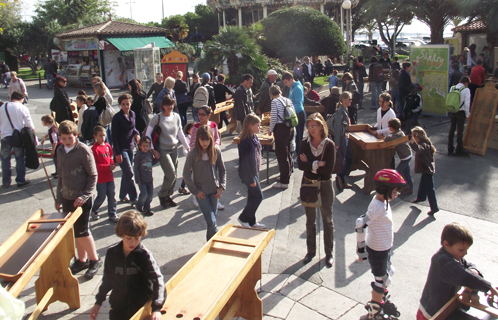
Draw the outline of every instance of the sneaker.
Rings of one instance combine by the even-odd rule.
[[[217,206],[218,210],[224,210],[225,206],[218,202],[218,208]]]
[[[250,223],[244,222],[242,222],[239,217],[238,220],[241,226],[244,227],[250,228],[252,227],[248,224]]]
[[[455,156],[460,157],[470,157],[470,153],[467,150],[463,149],[455,152]]]
[[[166,200],[166,202],[169,206],[174,207],[178,206],[177,205],[177,203],[173,201],[174,200],[170,197],[169,196]]]
[[[347,183],[343,183],[342,186],[344,189],[352,189],[353,186],[351,184]]]
[[[198,208],[199,208],[199,206],[198,201],[196,196],[193,196],[192,200],[195,207]]]
[[[75,275],[81,271],[85,270],[85,269],[89,268],[90,262],[89,260],[86,260],[86,262],[83,262],[78,259],[75,258],[75,260],[72,265],[71,263],[70,269],[72,274]]]
[[[128,197],[126,197],[122,199],[120,199],[118,200],[122,203],[129,203],[130,201]]]
[[[18,187],[22,187],[29,184],[30,182],[30,180],[25,180],[24,182],[18,183],[17,184]]]
[[[282,189],[286,189],[288,188],[288,184],[284,184],[280,182],[278,182],[274,184],[273,187],[273,188]]]
[[[178,192],[183,195],[187,195],[191,193],[185,188],[179,187]]]
[[[430,210],[427,214],[430,216],[435,216],[433,215],[439,211],[439,209],[438,209],[434,210]]]
[[[258,223],[256,222],[255,224],[250,227],[252,228],[261,229],[265,229],[265,225],[260,223]]]
[[[101,258],[99,257],[97,261],[91,261],[90,260],[88,269],[86,272],[84,276],[85,278],[90,280],[91,279],[96,275],[98,270],[102,265],[103,264]]]
[[[96,212],[91,212],[91,216],[92,220],[96,221],[97,220],[100,218],[98,213]]]
[[[113,222],[117,223],[119,220],[119,216],[117,215],[113,215],[115,216],[110,216],[109,219],[112,223]]]
[[[150,210],[147,211],[142,214],[145,216],[153,216],[154,214],[154,212]]]
[[[56,177],[59,175],[56,173],[52,173],[51,175],[52,177]]]

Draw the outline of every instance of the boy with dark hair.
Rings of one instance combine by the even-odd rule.
[[[151,150],[151,139],[144,135],[139,142],[139,151],[136,155],[134,165],[135,180],[140,189],[140,193],[136,207],[141,212],[146,216],[151,216],[155,213],[150,210],[150,206],[153,195],[153,184],[152,167],[160,160],[155,158]]]
[[[73,121],[65,120],[60,123],[59,128],[59,132],[63,146],[59,147],[57,151],[58,167],[58,173],[57,196],[55,205],[57,210],[62,208],[64,212],[73,212],[77,207],[82,207],[82,213],[74,225],[74,231],[76,246],[78,257],[70,267],[71,272],[74,275],[83,270],[88,269],[85,274],[85,278],[92,279],[102,265],[102,262],[96,251],[94,240],[89,227],[90,213],[92,206],[92,197],[95,192],[98,175],[93,155],[91,149],[77,140],[77,126]]]
[[[43,138],[40,143],[43,146],[45,139],[48,137],[51,144],[52,145],[51,154],[54,163],[55,171],[52,175],[53,179],[58,177],[57,172],[57,155],[56,151],[60,144],[62,144],[58,133],[58,129],[55,126],[53,117],[49,115],[46,115],[41,118],[42,125],[49,128],[47,134]]]
[[[106,137],[106,131],[104,127],[98,125],[94,127],[93,132],[95,142],[91,149],[95,159],[98,174],[97,187],[97,195],[93,206],[91,215],[93,220],[99,220],[98,210],[107,196],[108,206],[108,217],[111,222],[118,222],[119,217],[116,213],[115,185],[112,171],[117,167],[113,160],[113,154],[112,147],[105,141]]]
[[[449,86],[450,88],[455,85],[457,85],[460,81],[460,80],[464,75],[462,74],[464,73],[459,70],[459,66],[458,62],[454,62],[456,63],[453,63],[451,67],[452,67],[453,72],[451,74],[449,82]]]
[[[90,312],[90,319],[95,320],[108,292],[112,290],[109,300],[111,308],[109,315],[109,320],[116,320],[129,319],[150,300],[152,300],[151,308],[152,308],[151,320],[161,320],[161,315],[160,311],[165,300],[166,294],[162,273],[151,252],[140,242],[141,238],[147,235],[147,225],[141,214],[135,211],[126,211],[120,218],[115,228],[115,234],[123,240],[107,249],[102,283],[96,296],[96,302]]]
[[[456,222],[454,222],[444,227],[441,237],[441,247],[437,253],[433,255],[427,279],[422,295],[417,315],[417,320],[426,320],[432,318],[457,292],[460,286],[464,286],[476,290],[484,292],[490,291],[491,295],[498,295],[498,291],[487,281],[482,276],[475,266],[464,259],[468,249],[473,243],[473,238],[470,232],[462,225]]]
[[[394,58],[393,56],[392,70],[400,70],[401,68],[401,67],[398,61],[399,59],[396,55]]]
[[[408,141],[407,142],[396,145],[395,149],[400,161],[396,169],[405,179],[408,185],[401,189],[400,192],[403,194],[413,194],[413,184],[410,171],[410,161],[412,157],[412,153]],[[388,127],[391,133],[392,134],[384,139],[386,142],[400,138],[405,136],[404,132],[401,129],[401,124],[400,120],[396,118],[393,118],[388,121]]]

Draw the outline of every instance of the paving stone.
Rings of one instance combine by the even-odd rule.
[[[324,287],[320,287],[299,301],[301,303],[305,306],[310,308],[329,318],[336,319],[343,315],[357,304],[357,302]]]
[[[325,317],[317,312],[299,303],[296,303],[293,307],[291,311],[286,319],[289,320],[325,320],[330,318]]]
[[[318,288],[319,286],[311,282],[302,279],[291,274],[285,283],[282,288],[279,292],[280,293],[295,301],[298,301]]]
[[[256,285],[256,290],[259,292],[266,292],[275,293],[279,291],[287,280],[289,276],[288,274],[264,274],[263,273],[261,281],[262,285],[260,288],[260,283],[259,281]]]
[[[290,311],[295,303],[294,301],[280,294],[276,293],[268,293],[266,292],[259,295],[263,302],[263,314],[282,319],[286,319]]]
[[[348,311],[337,320],[349,320],[358,319],[362,316],[366,315],[367,313],[363,303],[359,303],[358,304]]]

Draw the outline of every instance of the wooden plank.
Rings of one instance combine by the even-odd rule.
[[[25,233],[28,223],[27,221],[21,225],[7,240],[6,240],[1,244],[0,249],[0,257],[4,256],[7,251],[9,251],[12,246],[14,246]],[[39,208],[28,220],[32,220],[37,219],[43,216],[43,210]]]
[[[213,236],[212,239],[213,242],[219,242],[231,244],[234,244],[242,246],[254,247],[257,246],[258,243],[252,241],[230,237],[217,236]]]
[[[240,297],[236,297],[235,301],[231,304],[227,312],[222,319],[223,320],[232,320],[239,309],[241,305],[241,299]]]
[[[57,283],[54,283],[54,287],[52,287],[48,290],[47,291],[37,306],[31,315],[28,320],[34,320],[38,318],[38,317],[45,308],[45,307],[49,301],[52,297],[54,293],[55,288],[57,287]]]
[[[325,107],[320,105],[321,106],[309,106],[305,105],[304,108],[305,112],[308,114],[316,113],[317,112],[322,114],[325,113]]]
[[[498,106],[498,91],[492,82],[487,82],[484,88],[477,88],[471,110],[471,114],[464,135],[463,144],[464,142],[464,148],[470,152],[484,156],[487,148],[489,138],[494,124],[496,113],[496,109]]]
[[[216,108],[213,113],[214,114],[218,114],[224,111],[227,111],[234,108],[234,103],[233,98],[217,104],[216,103]]]
[[[274,141],[274,136],[270,134],[269,130],[269,126],[262,126],[261,125],[259,134],[257,135],[261,145],[272,145]],[[239,144],[240,140],[238,136],[237,136],[233,138],[232,143],[235,144]]]

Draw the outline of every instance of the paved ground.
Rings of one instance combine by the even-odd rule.
[[[298,199],[301,174],[296,168],[287,191],[277,191],[265,183],[265,171],[261,171],[264,200],[257,214],[258,220],[277,231],[263,255],[263,276],[258,292],[263,301],[265,319],[357,319],[366,312],[362,305],[370,299],[370,283],[372,279],[368,264],[358,262],[355,255],[356,241],[354,226],[356,218],[365,212],[372,197],[361,192],[363,171],[352,172],[349,182],[355,183],[353,189],[337,194],[334,203],[335,245],[334,255],[335,263],[330,269],[325,266],[320,223],[318,255],[305,267],[301,260],[306,255],[304,210]],[[498,231],[496,222],[498,202],[496,195],[498,176],[498,151],[489,149],[485,157],[473,155],[466,159],[446,157],[446,136],[449,125],[444,118],[424,117],[419,121],[427,127],[427,132],[437,147],[435,180],[440,210],[435,219],[427,216],[428,203],[410,204],[416,195],[402,196],[392,202],[395,227],[393,263],[397,270],[390,288],[393,298],[402,314],[401,319],[414,319],[432,255],[438,250],[441,230],[449,222],[458,221],[468,227],[474,236],[474,244],[469,251],[468,259],[476,264],[485,276],[496,285],[498,281],[496,270],[498,259],[493,250],[497,245]],[[174,199],[179,203],[179,207],[163,210],[155,197],[152,206],[157,215],[146,217],[150,234],[142,241],[153,252],[167,280],[205,243],[205,222],[199,211],[195,209],[189,197],[175,194]],[[23,190],[15,187],[0,190],[0,242],[4,241],[39,207],[48,212],[53,211],[53,200],[42,169],[28,171],[27,177],[33,182]],[[238,156],[235,146],[231,144],[232,136],[223,134],[222,149],[228,176],[228,188],[221,200],[227,209],[218,213],[218,225],[235,224],[246,200],[246,191],[237,175]],[[69,310],[65,304],[55,303],[41,315],[42,319],[87,319],[101,280],[101,271],[99,276],[87,282],[79,275],[82,305],[79,310]],[[48,113],[48,106],[54,91],[38,88],[36,82],[27,82],[30,95],[29,108],[35,122],[38,137],[45,133],[40,122],[41,116]],[[105,218],[91,224],[99,254],[103,256],[108,246],[118,241],[113,232],[113,225]],[[23,292],[21,299],[26,302],[26,315],[33,311],[36,301],[32,280]],[[359,122],[374,123],[375,112],[369,109],[359,110]],[[270,182],[274,183],[278,173],[276,160],[273,154],[270,160]],[[162,177],[162,170],[157,165],[154,169],[156,193]],[[98,319],[107,319],[107,304]],[[118,211],[123,212],[131,208],[118,203]],[[67,93],[74,99],[77,89],[69,88]],[[0,88],[0,99],[6,100],[6,90]],[[118,168],[115,176],[118,187],[121,175]],[[47,160],[49,173],[53,171],[52,161]],[[419,185],[419,176],[414,176],[415,187]],[[181,155],[179,173],[185,160]],[[364,105],[369,106],[369,94]],[[112,91],[116,98],[118,91]]]

